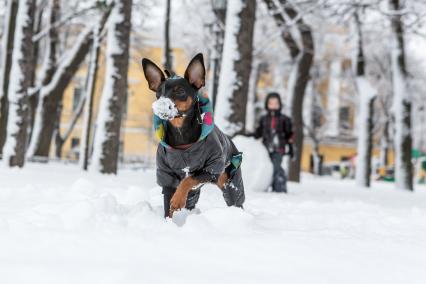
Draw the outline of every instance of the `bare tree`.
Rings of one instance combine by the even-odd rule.
[[[56,124],[59,116],[59,107],[62,101],[64,92],[88,53],[93,42],[94,35],[93,34],[94,27],[98,25],[103,26],[108,18],[111,10],[111,6],[103,7],[103,13],[98,23],[90,26],[81,32],[72,48],[64,55],[62,60],[57,65],[56,70],[48,82],[43,82],[39,90],[39,100],[35,116],[33,130],[28,152],[29,157],[37,156],[48,157],[51,143]]]
[[[119,0],[113,9],[111,19],[108,24],[106,60],[105,82],[96,125],[96,131],[94,141],[94,150],[92,160],[91,169],[103,173],[117,173],[118,156],[120,143],[120,132],[123,107],[127,94],[127,78],[129,54],[129,42],[131,23],[131,12],[132,0]]]
[[[278,5],[275,0],[264,0],[277,25],[281,30],[281,36],[290,52],[293,63],[292,71],[289,79],[288,94],[288,103],[290,110],[290,114],[293,120],[294,132],[294,158],[289,160],[289,170],[288,177],[290,181],[300,182],[301,161],[304,135],[303,130],[303,101],[306,87],[310,77],[310,71],[314,54],[314,43],[310,26],[305,23],[302,15],[295,9],[293,5],[286,0],[280,0]],[[298,37],[294,36],[287,25],[287,19],[294,21],[299,35]],[[300,44],[296,41],[300,37]]]
[[[93,111],[93,107],[94,101],[96,80],[98,72],[99,66],[98,62],[100,53],[101,45],[101,28],[99,27],[96,33],[94,44],[92,48],[91,57],[88,75],[88,78],[85,90],[85,101],[87,101],[84,113],[84,120],[83,131],[81,137],[81,141],[83,141],[80,146],[80,150],[79,159],[81,167],[85,170],[89,169],[88,168],[90,145],[91,131]]]
[[[404,31],[402,19],[403,16],[401,12],[404,8],[399,0],[389,0],[389,5],[392,10],[391,21],[393,36],[392,59],[392,66],[393,86],[395,113],[395,174],[396,184],[397,188],[409,190],[414,190],[413,185],[413,166],[411,160],[412,139],[411,114],[411,102],[407,87],[407,77],[408,75],[406,65],[405,50]]]
[[[165,24],[164,52],[164,68],[169,71],[173,73],[172,58],[170,44],[170,22],[171,4],[171,0],[166,0]]]
[[[8,97],[9,105],[7,125],[7,135],[5,144],[3,150],[3,157],[4,163],[12,167],[15,166],[23,167],[25,159],[27,128],[28,99],[27,94],[31,76],[30,69],[33,47],[32,43],[33,27],[35,4],[35,0],[20,0],[16,19],[16,23],[13,52],[12,56],[10,76],[10,81],[8,91]]]
[[[30,90],[29,104],[30,118],[29,122],[30,134],[30,139],[31,139],[37,106],[39,98],[39,90],[42,86],[46,86],[51,81],[57,66],[57,55],[59,39],[58,30],[54,28],[48,30],[46,41],[46,48],[45,55],[38,82],[34,86],[34,82],[31,86],[33,87],[31,92]],[[48,21],[48,25],[53,26],[58,21],[61,11],[60,0],[50,0],[47,7]],[[32,64],[34,65],[32,71],[34,75],[32,76],[34,81],[37,61],[35,58],[38,57],[39,47],[39,40],[35,41],[33,35],[34,49],[34,57]],[[37,34],[41,32],[41,22],[35,31]],[[43,12],[39,11],[39,16],[41,16]]]
[[[370,187],[370,182],[372,169],[371,164],[373,144],[373,104],[377,94],[377,91],[367,79],[365,70],[366,60],[364,54],[363,41],[362,24],[360,19],[359,10],[357,9],[354,14],[356,28],[358,35],[358,49],[356,69],[356,84],[359,98],[358,129],[357,157],[356,178],[357,183],[359,186]]]
[[[6,139],[6,134],[8,111],[8,101],[7,97],[9,84],[9,77],[11,66],[13,47],[15,33],[15,29],[16,19],[18,8],[18,0],[8,0],[4,20],[4,31],[3,31],[1,47],[2,49],[1,58],[1,62],[2,66],[0,76],[0,156]]]

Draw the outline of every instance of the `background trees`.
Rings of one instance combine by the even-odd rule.
[[[420,1],[382,0],[333,1],[329,0],[244,0],[226,1],[196,0],[174,1],[132,0],[84,1],[42,0],[38,1],[8,0],[5,5],[1,37],[0,108],[0,149],[11,165],[23,165],[25,156],[32,160],[48,160],[51,156],[63,157],[62,149],[80,118],[84,117],[80,158],[84,168],[90,167],[104,173],[117,173],[123,107],[127,98],[129,62],[138,61],[145,55],[146,42],[152,39],[161,50],[164,67],[176,71],[181,62],[177,62],[176,49],[183,49],[188,58],[200,51],[205,53],[209,79],[206,88],[215,105],[215,122],[230,136],[251,132],[263,107],[262,100],[268,91],[278,91],[282,96],[286,113],[293,118],[295,133],[295,156],[288,164],[288,179],[299,182],[303,150],[307,144],[312,147],[315,174],[321,172],[321,145],[330,140],[351,137],[358,140],[356,176],[359,184],[368,187],[375,165],[372,161],[373,148],[381,148],[382,166],[391,164],[387,153],[396,152],[396,183],[399,188],[413,190],[412,149],[420,147],[424,131],[418,125],[426,109],[422,97],[425,78],[421,68],[412,62],[423,62],[414,51],[413,42],[423,41],[426,33],[423,29],[425,4]],[[64,92],[77,80],[83,79],[83,93],[68,126],[62,123]],[[30,23],[19,21],[18,10],[31,4]],[[339,120],[345,114],[354,126],[354,130],[342,129]],[[98,110],[95,95],[96,86],[103,89]],[[356,111],[348,114],[345,103],[354,105]],[[13,53],[24,54],[24,58],[14,57]],[[7,137],[9,142],[3,147]]]

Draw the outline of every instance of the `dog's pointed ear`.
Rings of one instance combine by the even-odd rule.
[[[148,82],[149,88],[156,93],[160,85],[164,80],[165,82],[165,77],[163,73],[159,67],[154,63],[150,60],[146,58],[142,58],[142,65],[145,77]]]
[[[203,57],[202,53],[198,53],[190,62],[185,72],[184,76],[189,82],[191,84],[197,88],[198,89],[199,89],[205,85],[205,74],[206,74]]]

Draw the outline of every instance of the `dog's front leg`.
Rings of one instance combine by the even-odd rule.
[[[171,199],[170,204],[169,217],[172,217],[174,211],[178,210],[185,207],[187,198],[188,195],[191,190],[196,188],[200,183],[198,180],[190,176],[183,179],[178,186],[174,194]]]

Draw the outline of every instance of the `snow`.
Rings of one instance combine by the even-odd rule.
[[[73,165],[27,163],[26,168],[20,170],[0,168],[0,280],[4,283],[191,283],[423,283],[426,273],[424,269],[426,258],[426,187],[420,186],[415,193],[395,190],[391,184],[374,182],[371,190],[358,189],[352,181],[304,175],[301,184],[289,183],[289,195],[248,191],[244,210],[226,207],[220,192],[216,187],[208,186],[202,189],[198,210],[193,213],[182,211],[172,220],[163,220],[161,190],[155,183],[155,170],[122,169],[119,176],[108,176],[80,171],[78,167]],[[264,165],[246,156],[244,162],[261,172]]]
[[[243,152],[243,156],[242,169],[244,186],[246,190],[251,191],[266,191],[272,181],[273,167],[270,161],[269,155],[266,149],[260,140],[255,140],[254,138],[250,138],[243,136],[239,135],[232,140],[240,152]],[[256,161],[256,163],[252,163],[251,161]],[[260,167],[262,170],[258,171]]]
[[[242,82],[239,82],[235,68],[235,64],[240,58],[240,54],[238,48],[237,37],[241,24],[239,16],[244,7],[244,2],[240,0],[229,1],[227,5],[226,24],[226,28],[223,49],[221,68],[218,90],[217,101],[215,104],[215,123],[228,135],[232,135],[241,129],[242,125],[237,125],[229,121],[229,117],[231,114],[231,106],[230,99],[232,98],[234,91]]]
[[[178,112],[177,108],[173,101],[171,99],[163,97],[160,97],[160,98],[152,103],[152,107],[153,111],[156,115],[162,119],[167,120],[173,119],[173,118],[177,116]]]

